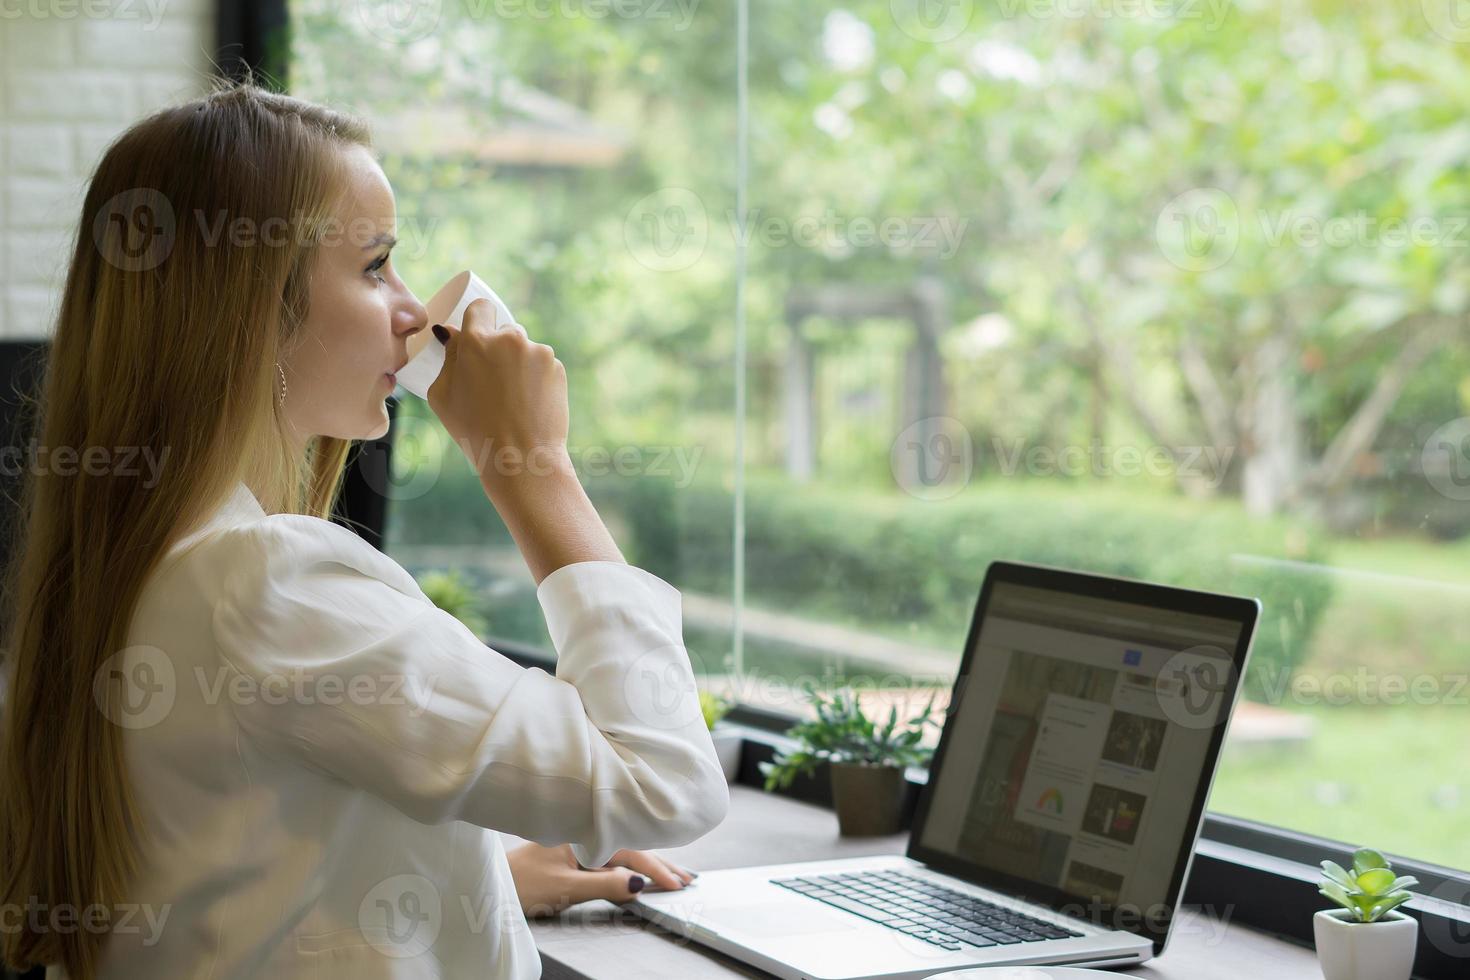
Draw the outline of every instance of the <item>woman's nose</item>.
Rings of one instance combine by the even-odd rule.
[[[409,291],[405,304],[395,317],[396,327],[407,336],[412,336],[424,330],[428,325],[426,307]]]

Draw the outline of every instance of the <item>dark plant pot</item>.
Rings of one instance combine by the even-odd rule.
[[[718,722],[711,732],[711,736],[720,765],[728,783],[734,785],[738,779],[744,739],[740,732]]]
[[[903,804],[907,787],[904,768],[895,766],[854,763],[834,763],[830,765],[833,799],[842,836],[880,836],[898,833],[901,829]]]

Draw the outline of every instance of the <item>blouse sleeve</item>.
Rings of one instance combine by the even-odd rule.
[[[674,847],[698,838],[724,819],[729,794],[697,702],[693,673],[683,643],[679,592],[654,574],[619,562],[591,561],[564,566],[545,577],[536,592],[558,657],[554,675],[517,665],[488,647],[455,617],[431,603],[409,573],[344,527],[305,515],[273,515],[232,531],[239,554],[212,615],[222,663],[260,696],[230,700],[241,729],[266,750],[290,754],[304,764],[378,796],[421,823],[461,820],[546,844],[570,843],[583,866],[601,866],[620,848]]]

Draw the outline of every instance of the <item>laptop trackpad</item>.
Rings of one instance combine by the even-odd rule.
[[[791,903],[719,905],[705,911],[703,917],[720,932],[725,933],[734,930],[768,938],[827,932],[849,932],[863,921],[836,910],[828,910],[819,905],[795,915]]]

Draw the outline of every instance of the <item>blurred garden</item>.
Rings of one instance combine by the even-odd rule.
[[[1245,692],[1257,712],[1230,742],[1212,808],[1459,867],[1470,867],[1470,776],[1409,758],[1407,734],[1470,751],[1470,234],[1470,47],[1417,2],[950,3],[938,20],[921,0],[749,5],[747,61],[741,62],[736,2],[533,5],[445,0],[427,21],[378,16],[376,3],[292,2],[291,91],[359,111],[372,122],[399,207],[395,268],[423,299],[459,269],[473,267],[569,369],[574,459],[628,558],[681,588],[688,646],[706,683],[783,711],[799,707],[772,694],[799,677],[877,675],[943,689],[951,680],[986,563],[1000,557],[1258,596],[1265,604]],[[414,573],[456,569],[467,578],[491,638],[548,645],[531,582],[470,468],[422,403],[405,394],[396,410],[389,548]]]

